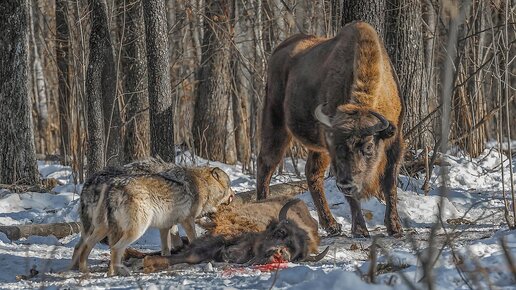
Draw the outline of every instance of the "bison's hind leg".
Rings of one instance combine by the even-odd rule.
[[[257,161],[257,199],[260,200],[268,197],[271,178],[273,173],[281,161],[289,144],[291,139],[291,135],[286,126],[283,104],[266,99],[262,120],[262,126],[260,139],[261,141],[261,146]],[[274,94],[274,92],[270,92],[267,94]]]
[[[324,191],[324,174],[330,162],[329,154],[320,152],[310,151],[305,168],[305,173],[308,185],[312,198],[317,209],[320,224],[326,231],[330,235],[336,235],[341,233],[341,225],[336,221],[331,213]]]

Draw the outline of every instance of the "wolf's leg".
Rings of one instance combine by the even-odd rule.
[[[102,225],[95,228],[90,236],[85,239],[83,243],[82,250],[79,256],[79,268],[81,272],[88,272],[87,259],[90,253],[94,246],[104,238],[105,238],[108,232],[108,227]]]
[[[171,229],[167,228],[163,229],[160,229],[161,249],[161,255],[164,256],[168,256],[170,255],[171,247],[171,242],[172,244],[171,238],[171,234],[170,236]]]
[[[170,230],[170,232],[172,248],[173,249],[175,250],[184,247],[183,242],[179,234],[179,232],[178,225],[174,225]]]
[[[145,231],[149,227],[139,227],[141,228],[131,229],[123,232],[123,233],[119,240],[111,246],[111,261],[108,273],[110,276],[118,274],[129,274],[126,272],[122,272],[124,268],[123,269],[122,259],[125,251],[127,247],[141,237]]]
[[[187,235],[189,242],[192,243],[196,238],[195,223],[193,218],[191,218],[186,220],[182,223],[181,223]]]
[[[71,268],[71,269],[76,270],[78,269],[79,265],[79,258],[81,253],[84,249],[84,242],[87,237],[88,236],[84,233],[81,233],[81,235],[80,239],[76,245],[75,245],[72,257]]]

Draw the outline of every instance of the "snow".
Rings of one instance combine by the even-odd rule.
[[[479,157],[471,158],[459,154],[445,156],[448,174],[446,195],[441,204],[440,167],[435,167],[430,181],[431,189],[427,195],[420,189],[424,181],[424,174],[413,178],[400,175],[398,193],[398,208],[406,234],[401,238],[388,237],[383,222],[386,205],[375,199],[362,202],[363,210],[372,238],[350,238],[351,220],[349,207],[331,177],[325,181],[326,194],[331,209],[338,222],[343,225],[343,236],[323,237],[320,250],[330,245],[330,253],[319,263],[289,263],[287,268],[271,272],[262,272],[254,268],[219,263],[194,265],[179,265],[161,273],[143,274],[135,267],[128,277],[106,277],[109,254],[107,246],[98,244],[90,256],[91,273],[87,275],[68,269],[73,249],[79,238],[77,234],[63,238],[33,236],[13,242],[0,232],[0,288],[19,289],[44,287],[54,289],[67,288],[166,289],[260,289],[264,288],[287,289],[410,289],[408,282],[424,289],[423,260],[431,253],[429,241],[431,229],[442,205],[442,226],[434,232],[435,246],[441,252],[433,267],[433,279],[436,289],[468,289],[473,288],[516,289],[516,281],[509,269],[500,241],[504,240],[509,250],[516,259],[516,231],[508,230],[503,213],[502,189],[508,190],[510,164],[505,156],[500,156],[494,144]],[[48,163],[38,162],[42,177],[55,178],[61,183],[48,193],[10,193],[5,190],[0,191],[0,225],[78,221],[78,201],[81,184],[74,184],[75,179],[69,167]],[[253,176],[242,173],[241,167],[203,160],[185,153],[177,157],[178,162],[190,164],[218,166],[229,174],[235,191],[239,192],[254,189],[256,182]],[[159,249],[160,242],[157,230],[151,229],[133,245],[138,248],[151,251]],[[366,277],[371,265],[369,254],[373,239],[379,246],[377,266],[379,271],[373,284]],[[287,158],[283,174],[274,176],[273,183],[281,183],[302,178],[295,175],[292,163]],[[313,217],[318,219],[310,194],[306,192],[298,196],[307,203]],[[33,267],[40,272],[35,277],[18,281],[16,275],[28,275]],[[297,170],[303,172],[304,162],[300,161]],[[502,181],[501,172],[502,166],[506,173]],[[325,236],[325,232],[321,228],[320,235]]]

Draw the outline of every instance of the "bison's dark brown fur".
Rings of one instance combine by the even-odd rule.
[[[257,190],[258,200],[268,196],[271,176],[283,156],[292,136],[303,143],[309,151],[305,172],[312,197],[317,208],[321,225],[331,234],[340,233],[340,227],[331,214],[324,194],[323,183],[324,173],[330,163],[338,185],[350,204],[352,215],[352,231],[354,235],[369,236],[361,211],[360,199],[375,196],[386,201],[385,223],[389,234],[402,233],[396,206],[396,179],[403,148],[401,131],[402,127],[403,105],[400,97],[396,76],[384,47],[376,32],[368,23],[360,22],[347,24],[334,38],[326,39],[300,34],[287,39],[277,47],[270,58],[265,101],[263,109],[260,152],[258,157]]]

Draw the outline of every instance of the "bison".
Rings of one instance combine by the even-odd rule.
[[[360,200],[374,196],[386,202],[385,224],[390,235],[402,233],[396,205],[397,194],[396,181],[403,151],[402,130],[404,108],[396,76],[384,46],[373,27],[364,22],[354,22],[346,25],[334,38],[327,39],[303,34],[295,35],[282,42],[274,51],[270,58],[267,78],[266,93],[262,115],[261,146],[257,162],[257,199],[264,199],[268,196],[271,176],[281,160],[293,136],[303,144],[309,151],[305,172],[310,192],[316,207],[321,225],[330,235],[341,233],[341,227],[332,216],[324,193],[323,180],[325,171],[330,164],[338,187],[342,191],[350,206],[352,218],[352,232],[354,236],[369,236],[361,210]]]
[[[206,230],[209,235],[214,236],[221,235],[227,237],[234,237],[247,232],[260,232],[265,231],[270,222],[278,218],[281,209],[293,199],[285,196],[280,196],[264,200],[241,204],[232,204],[225,206],[220,206],[216,212],[212,213],[207,221],[200,220],[199,225]],[[288,212],[287,218],[293,222],[300,228],[306,232],[309,253],[313,254],[317,253],[320,240],[318,233],[318,225],[316,220],[311,216],[307,205],[303,202],[295,202],[290,208]]]
[[[279,211],[278,218],[275,218],[269,222],[265,230],[257,232],[245,232],[230,236],[226,235],[206,236],[195,240],[188,246],[179,253],[167,257],[157,256],[148,256],[144,258],[144,271],[151,272],[175,264],[185,263],[194,264],[206,261],[211,261],[253,265],[264,264],[281,261],[310,261],[315,262],[321,260],[328,252],[328,247],[322,252],[315,255],[310,255],[310,238],[308,234],[304,229],[300,227],[296,221],[287,217],[289,208],[301,201],[297,199],[292,199],[284,204]]]

